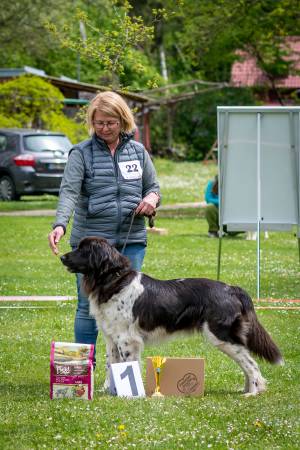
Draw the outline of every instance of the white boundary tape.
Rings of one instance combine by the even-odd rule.
[[[30,306],[32,305],[24,306],[16,306],[12,305],[14,306],[0,306],[0,309],[48,309],[55,308],[58,307],[54,305],[48,306]]]
[[[16,302],[21,301],[19,302],[30,301],[71,301],[76,300],[76,296],[40,296],[36,295],[38,296],[0,296],[0,301],[11,301]]]

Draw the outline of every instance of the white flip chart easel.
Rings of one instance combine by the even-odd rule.
[[[257,298],[260,298],[260,231],[271,230],[277,230],[282,231],[291,229],[293,225],[298,225],[298,243],[300,260],[300,162],[299,157],[300,137],[300,107],[227,107],[219,106],[218,111],[218,150],[219,172],[219,194],[220,198],[219,213],[220,230],[226,225],[229,231],[257,231]],[[220,275],[221,247],[222,233],[220,232],[218,258],[217,279]]]

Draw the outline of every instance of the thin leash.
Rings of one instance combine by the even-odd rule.
[[[135,215],[135,209],[134,209],[130,212],[131,218],[129,227],[123,246],[121,251],[121,255],[122,253],[123,255],[128,242],[129,236],[131,232],[132,227]]]
[[[129,228],[121,251],[121,254],[124,254],[125,249],[127,245],[128,241],[131,231],[133,223],[135,216],[135,209],[134,209],[128,214],[132,216],[131,217]],[[151,216],[147,216],[148,218],[149,223],[149,227],[152,228],[154,227],[154,217],[156,214],[155,210],[154,212]]]

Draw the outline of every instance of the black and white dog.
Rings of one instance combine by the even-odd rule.
[[[82,240],[78,249],[61,256],[62,263],[73,273],[83,273],[83,287],[88,295],[90,303],[90,313],[95,317],[98,328],[102,330],[107,345],[107,368],[112,363],[125,361],[140,360],[144,343],[173,335],[177,332],[202,332],[213,345],[237,362],[245,374],[245,394],[255,395],[265,390],[265,382],[257,364],[250,354],[252,352],[271,363],[278,364],[282,363],[280,351],[257,319],[251,299],[247,293],[239,287],[203,278],[187,278],[164,281],[155,279],[131,269],[129,260],[122,255],[103,238],[89,237]],[[106,377],[106,387],[108,387],[108,377]]]

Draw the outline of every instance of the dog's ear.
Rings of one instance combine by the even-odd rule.
[[[112,270],[119,270],[126,269],[130,267],[130,263],[128,259],[122,255],[104,239],[96,239],[90,241],[89,265],[92,271],[96,271],[101,273],[108,272]]]
[[[107,255],[105,250],[99,241],[95,239],[96,240],[90,240],[89,243],[89,266],[91,271],[103,271],[103,265],[107,259]]]

